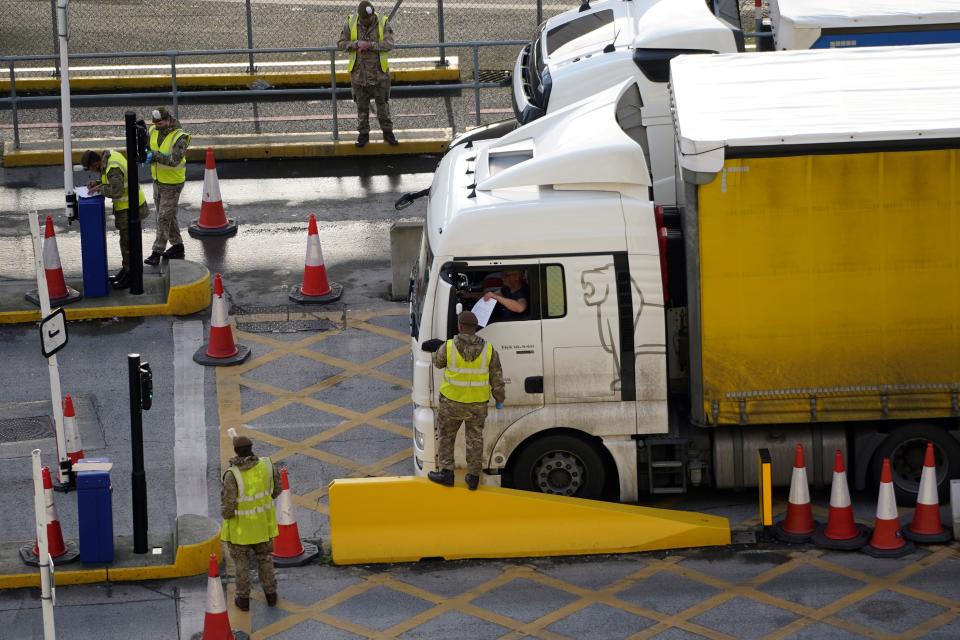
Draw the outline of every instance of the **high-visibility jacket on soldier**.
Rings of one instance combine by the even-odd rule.
[[[354,14],[348,15],[348,23],[350,31],[350,37],[351,41],[357,41],[358,37],[358,16]],[[386,25],[388,20],[386,16],[381,17],[378,13],[374,13],[373,16],[378,25],[378,41],[383,43]],[[380,67],[383,72],[388,72],[389,51],[380,51],[379,54]],[[347,68],[348,72],[352,72],[356,61],[356,50],[349,51],[349,56]]]
[[[445,345],[446,351],[446,367],[444,371],[444,378],[439,390],[441,395],[453,401],[465,403],[488,403],[491,393],[491,389],[489,381],[489,365],[493,349],[490,343],[485,344],[480,354],[473,360],[465,360],[458,351],[453,340],[448,340]]]
[[[113,208],[115,212],[129,209],[129,187],[127,170],[128,166],[126,158],[118,152],[112,151],[109,156],[105,167],[101,176],[101,183],[105,185],[110,184],[107,175],[112,168],[118,168],[122,172],[124,179],[124,186],[123,197],[113,198]],[[143,205],[146,201],[145,195],[141,187],[139,190],[139,205]]]
[[[186,159],[185,156],[175,168],[155,162],[151,163],[151,175],[154,180],[163,184],[180,184],[185,182],[186,168]],[[184,136],[190,137],[181,129],[176,129],[165,137],[162,144],[158,144],[159,132],[155,126],[151,125],[148,131],[149,135],[149,149],[155,154],[160,153],[169,156],[175,143]]]
[[[238,490],[235,516],[224,521],[221,534],[221,539],[235,544],[250,545],[268,541],[279,535],[272,495],[273,491],[273,464],[267,456],[259,459],[256,465],[244,471],[232,465],[228,470],[236,481]]]

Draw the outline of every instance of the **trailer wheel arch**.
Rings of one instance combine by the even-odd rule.
[[[596,494],[577,496],[579,497],[617,501],[619,497],[619,474],[613,457],[600,438],[576,429],[564,427],[557,427],[531,434],[515,448],[508,459],[501,476],[501,485],[510,488],[533,490],[517,478],[518,464],[528,465],[529,452],[540,447],[546,441],[563,441],[568,438],[577,441],[594,452],[602,465],[603,475],[602,485]]]

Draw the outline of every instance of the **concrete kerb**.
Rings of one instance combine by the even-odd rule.
[[[381,140],[373,140],[362,149],[353,145],[357,135],[356,131],[341,131],[339,140],[334,140],[331,133],[253,134],[213,136],[195,136],[187,154],[188,162],[204,162],[207,147],[212,147],[218,160],[252,160],[263,159],[438,154],[445,152],[452,137],[452,129],[430,129],[395,130],[400,144],[394,147]],[[11,142],[3,142],[2,163],[5,168],[61,165],[63,160],[62,141],[23,142],[20,149],[14,149]],[[120,138],[91,138],[73,140],[73,162],[79,163],[84,151],[124,147],[125,141]]]
[[[113,292],[108,298],[87,298],[64,309],[68,320],[102,319],[116,317],[139,317],[165,315],[189,315],[205,309],[209,305],[210,295],[210,273],[204,265],[187,260],[169,261],[168,272],[145,275],[144,284],[145,293],[141,296],[133,296],[123,292]],[[28,281],[11,281],[0,284],[0,324],[11,324],[35,322],[40,320],[40,311],[25,301],[20,292],[29,285]]]
[[[58,566],[56,572],[56,584],[61,585],[87,584],[114,581],[137,581],[165,579],[199,575],[207,572],[211,553],[221,558],[219,533],[220,525],[212,519],[201,515],[186,514],[178,517],[172,537],[162,541],[151,541],[150,547],[161,547],[162,553],[132,554],[132,538],[126,536],[117,538],[115,542],[115,561],[108,565],[70,565]],[[25,572],[25,566],[18,555],[22,542],[0,544],[0,589],[39,587],[39,572]]]

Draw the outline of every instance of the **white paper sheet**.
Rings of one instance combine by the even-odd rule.
[[[476,302],[471,310],[477,318],[479,327],[485,327],[488,323],[494,309],[498,301],[491,299],[487,300],[481,299]]]
[[[73,189],[75,193],[78,198],[86,198],[90,197],[89,191],[86,186],[77,186]]]

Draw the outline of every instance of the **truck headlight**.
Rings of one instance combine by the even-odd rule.
[[[424,436],[422,432],[414,427],[414,438],[417,449],[423,451],[424,449]]]

